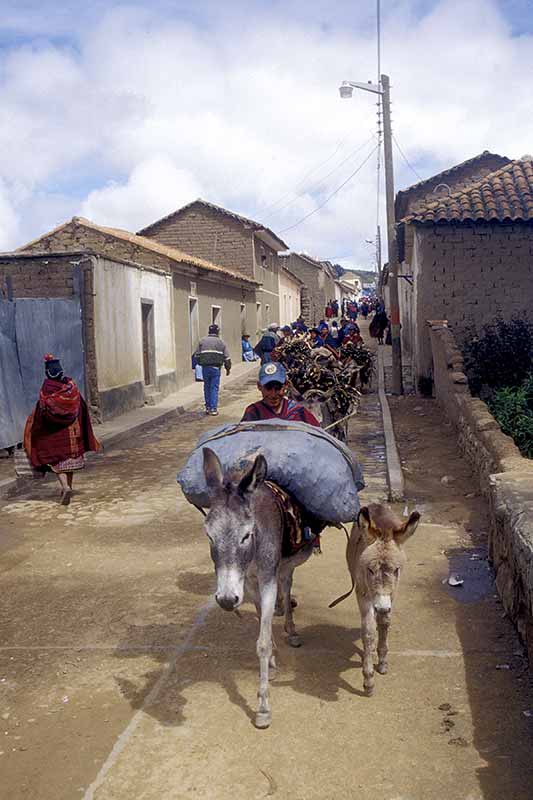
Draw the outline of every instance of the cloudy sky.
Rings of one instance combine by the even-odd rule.
[[[98,223],[136,230],[199,196],[256,219],[280,234],[290,247],[344,263],[372,267],[373,249],[366,241],[376,235],[376,108],[374,95],[360,92],[350,101],[339,99],[338,86],[343,79],[366,81],[376,78],[375,0],[156,0],[133,2],[58,0],[0,0],[0,82],[2,117],[0,128],[0,250],[12,249],[78,213]],[[396,187],[401,188],[470,157],[486,149],[516,158],[533,151],[531,74],[533,66],[533,4],[527,0],[382,0],[382,70],[391,75],[394,135],[411,165],[395,150]]]

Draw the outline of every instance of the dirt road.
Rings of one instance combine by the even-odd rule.
[[[532,798],[531,760],[533,705],[519,645],[494,593],[484,551],[486,519],[482,502],[433,401],[399,400],[394,409],[411,508],[418,504],[424,520],[409,546],[409,562],[394,613],[389,676],[379,677],[373,698],[363,696],[358,620],[352,598],[331,611],[326,605],[348,586],[342,533],[330,529],[323,538],[323,552],[297,572],[295,590],[300,600],[296,620],[305,645],[299,650],[289,649],[276,619],[280,672],[272,684],[273,724],[268,731],[253,728],[257,675],[255,651],[256,623],[250,607],[244,607],[241,620],[212,606],[212,567],[198,512],[179,498],[174,474],[200,434],[214,423],[194,413],[138,437],[85,469],[69,509],[56,504],[56,486],[50,482],[0,505],[0,794],[1,798],[140,800],[290,798],[294,800],[428,800],[495,800]],[[375,397],[371,395],[351,427],[351,445],[363,454],[370,485],[362,501],[377,499],[384,493],[383,450]],[[256,393],[252,383],[226,397],[217,423],[236,418]],[[451,569],[466,578],[461,589],[444,585]],[[454,479],[442,485],[444,474]]]

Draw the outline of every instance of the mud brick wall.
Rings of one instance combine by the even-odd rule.
[[[302,291],[302,314],[307,325],[315,325],[325,315],[326,297],[327,290],[331,290],[330,284],[333,284],[333,294],[334,298],[334,283],[321,268],[302,258],[297,253],[291,253],[289,257],[284,257],[284,262],[289,270],[299,278],[304,284]]]
[[[101,421],[97,383],[96,346],[95,347],[93,268],[92,259],[84,255],[69,254],[68,256],[58,256],[27,258],[6,258],[0,261],[0,299],[35,298],[62,298],[73,297],[79,293],[82,310],[82,324],[85,355],[86,398],[94,421]]]
[[[0,261],[0,297],[4,299],[19,298],[56,298],[71,297],[75,294],[74,285],[72,258],[57,258],[29,260],[25,259],[7,260]]]
[[[140,233],[165,245],[177,248],[189,254],[244,273],[247,277],[254,278],[254,238],[252,229],[247,229],[240,223],[218,213],[199,206],[193,206],[177,216],[162,221]]]
[[[495,570],[497,588],[506,611],[515,624],[528,649],[531,664],[533,661],[533,462],[523,457],[511,438],[504,434],[485,403],[470,395],[461,355],[452,332],[444,320],[428,322],[433,359],[435,396],[456,430],[459,447],[470,463],[479,481],[480,487],[490,506],[489,554]]]
[[[24,252],[29,253],[33,252],[41,254],[46,252],[57,253],[64,251],[71,252],[85,250],[100,252],[110,259],[124,260],[170,272],[175,262],[163,254],[147,250],[135,243],[124,239],[117,239],[102,232],[71,221],[67,226],[40,239],[32,245],[25,247]]]
[[[470,225],[446,225],[418,226],[415,235],[415,246],[410,267],[413,275],[413,287],[401,280],[402,309],[406,324],[403,336],[413,340],[406,344],[406,350],[413,353],[416,375],[429,376],[431,371],[431,350],[426,320],[446,319],[460,342],[470,326],[475,325],[478,329],[498,316],[508,319],[515,315],[524,316],[533,322],[533,225],[528,223],[502,224],[483,224]]]

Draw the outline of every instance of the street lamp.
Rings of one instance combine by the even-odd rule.
[[[390,83],[388,75],[381,75],[379,84],[343,81],[339,89],[340,96],[344,99],[352,98],[354,88],[380,95],[382,100],[383,110],[383,134],[386,198],[390,299],[392,351],[392,388],[394,394],[403,394],[402,363],[398,284],[398,259],[396,243],[396,236],[394,206],[394,182],[392,148],[392,137],[390,103]]]

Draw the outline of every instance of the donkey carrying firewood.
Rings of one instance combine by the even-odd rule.
[[[346,556],[348,568],[352,578],[352,589],[331,603],[330,608],[347,598],[355,587],[360,613],[364,652],[363,659],[364,688],[367,695],[372,695],[374,690],[374,665],[377,632],[377,671],[381,674],[386,674],[388,667],[387,659],[388,649],[387,638],[391,622],[392,602],[399,585],[401,571],[407,560],[402,546],[414,534],[420,519],[420,513],[413,511],[404,524],[385,505],[372,504],[360,510],[357,521],[353,526],[347,545]]]
[[[241,471],[224,473],[217,455],[205,446],[203,453],[205,478],[211,498],[211,504],[204,525],[209,541],[217,578],[216,600],[220,607],[228,611],[237,611],[248,593],[255,604],[260,621],[260,630],[257,642],[257,653],[260,665],[259,704],[255,720],[256,728],[266,728],[272,723],[269,695],[269,669],[276,666],[273,652],[272,623],[279,584],[282,591],[285,616],[285,627],[290,645],[298,647],[301,643],[294,625],[291,592],[293,573],[296,566],[305,562],[313,552],[313,543],[306,544],[294,555],[282,558],[282,543],[284,528],[283,516],[276,498],[276,492],[266,480],[267,462],[263,455],[258,455],[248,467]]]

